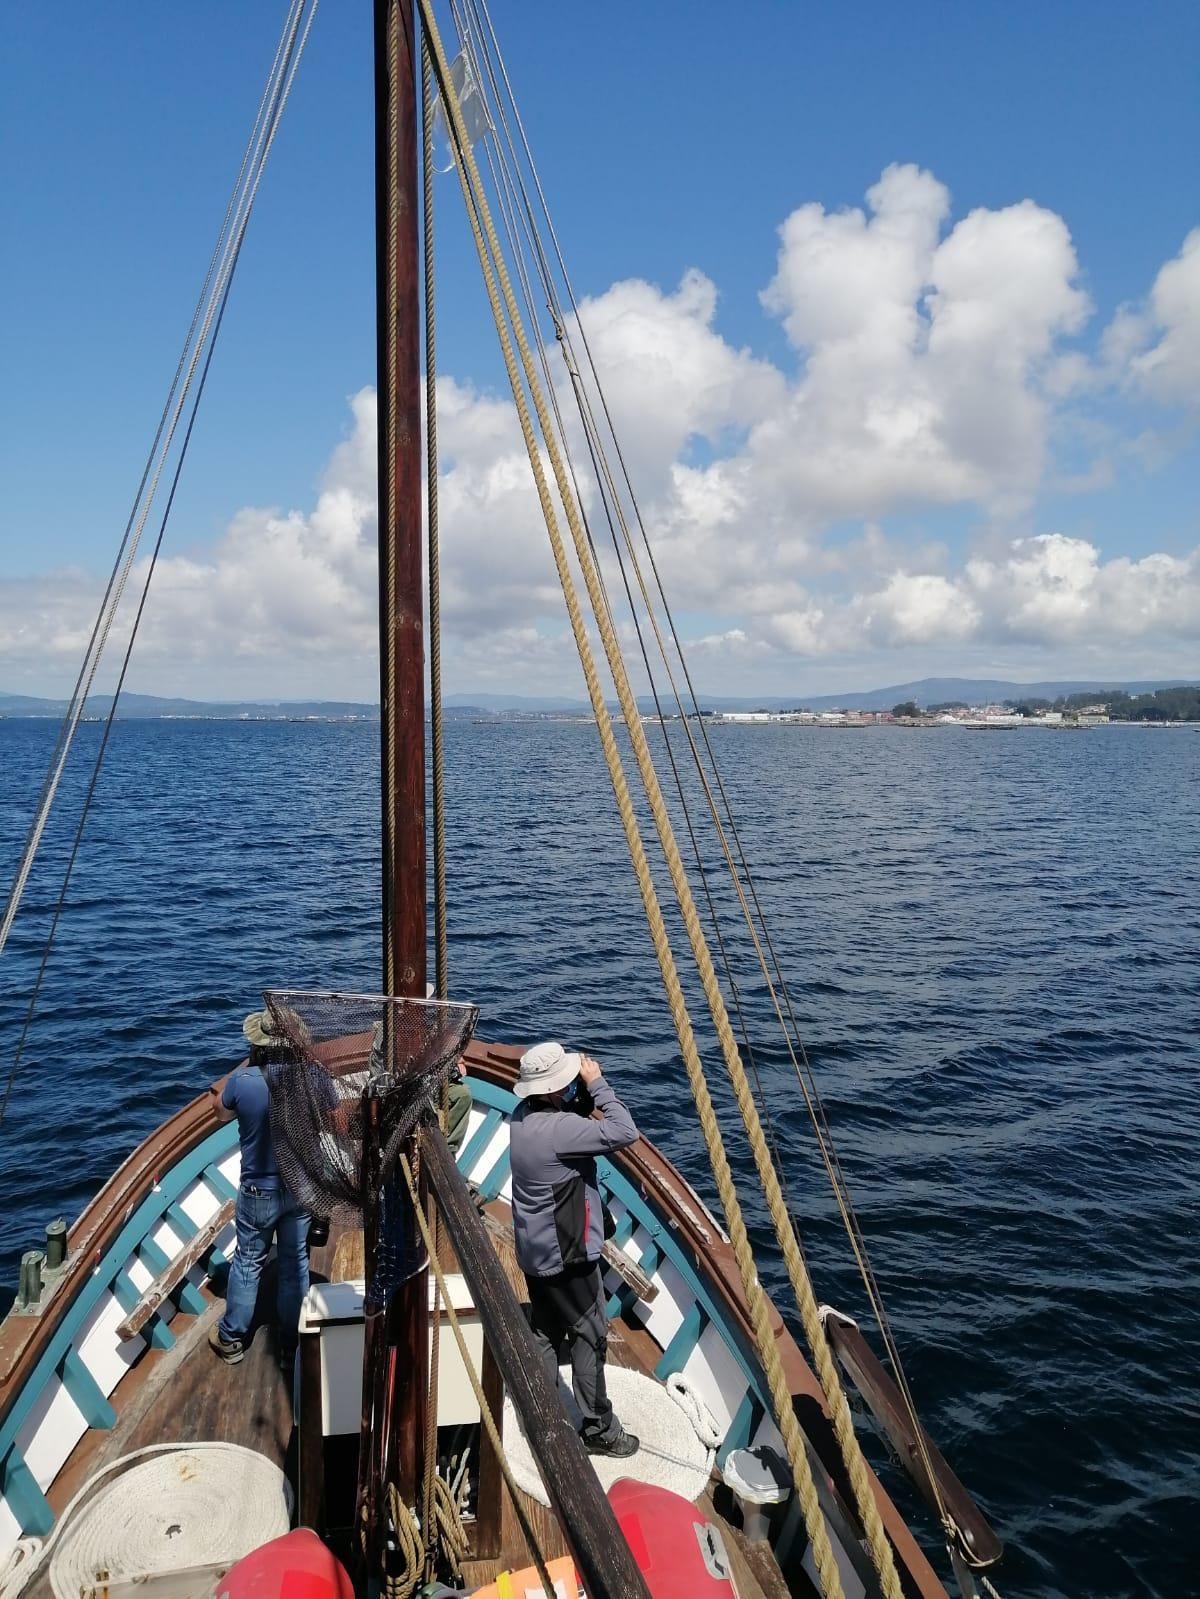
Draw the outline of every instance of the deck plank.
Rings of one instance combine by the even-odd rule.
[[[259,1451],[294,1477],[291,1387],[277,1365],[275,1328],[268,1324],[274,1302],[273,1269],[269,1268],[259,1301],[266,1317],[255,1325],[244,1360],[231,1368],[218,1361],[206,1344],[209,1330],[219,1318],[224,1301],[205,1286],[206,1310],[200,1317],[178,1313],[171,1323],[176,1341],[171,1349],[150,1349],[120,1386],[117,1424],[109,1431],[90,1430],[79,1443],[47,1496],[56,1514],[101,1465],[148,1444],[208,1440],[233,1442]],[[788,1589],[765,1546],[748,1545],[740,1533],[714,1506],[710,1489],[697,1502],[722,1531],[742,1599],[786,1599]],[[527,1568],[533,1561],[507,1490],[502,1497],[499,1557],[465,1563],[463,1574],[471,1588],[491,1583],[499,1571]],[[327,1245],[312,1252],[313,1279],[344,1280],[361,1274],[361,1234],[335,1226]],[[660,1351],[651,1336],[639,1324],[620,1318],[611,1323],[608,1354],[611,1364],[652,1373]],[[526,1284],[515,1259],[508,1206],[498,1201],[487,1205],[495,1251],[522,1303],[527,1299]],[[542,1552],[548,1560],[567,1553],[566,1540],[552,1512],[519,1489],[518,1493]],[[54,1599],[45,1571],[27,1592],[27,1599]],[[453,1253],[443,1239],[443,1267],[454,1269]]]

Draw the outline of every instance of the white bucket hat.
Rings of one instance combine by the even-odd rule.
[[[519,1097],[549,1094],[562,1090],[579,1075],[583,1057],[579,1053],[567,1052],[560,1042],[548,1041],[533,1046],[521,1057],[519,1078],[514,1086],[514,1093]]]

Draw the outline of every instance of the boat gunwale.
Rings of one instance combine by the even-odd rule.
[[[73,1347],[76,1332],[128,1259],[188,1185],[236,1147],[237,1125],[216,1115],[222,1077],[155,1129],[126,1158],[69,1229],[67,1262],[54,1279],[52,1297],[41,1314],[11,1313],[0,1324],[0,1463],[13,1451],[17,1433],[45,1384],[30,1382],[53,1353],[46,1379]],[[737,1345],[732,1351],[752,1390],[764,1391],[755,1356],[752,1323],[731,1247],[720,1226],[670,1160],[644,1135],[633,1147],[615,1153],[604,1162],[618,1179],[618,1199],[635,1198],[659,1220],[665,1258],[678,1251],[688,1257],[689,1273],[704,1283],[721,1314],[713,1319]],[[945,1588],[875,1472],[870,1475],[884,1525],[921,1599],[945,1599]],[[805,1356],[768,1295],[769,1316],[793,1399],[814,1401],[827,1421],[829,1408]],[[474,1041],[464,1053],[469,1078],[510,1096],[522,1048]],[[338,1076],[362,1067],[371,1041],[369,1033],[318,1045],[319,1056]],[[162,1201],[133,1228],[152,1194]]]

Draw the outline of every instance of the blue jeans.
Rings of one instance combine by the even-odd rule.
[[[294,1346],[297,1339],[301,1304],[309,1285],[307,1238],[311,1219],[285,1191],[267,1190],[245,1181],[240,1185],[236,1205],[237,1250],[229,1270],[225,1311],[218,1328],[222,1340],[244,1342],[254,1317],[260,1280],[273,1237],[277,1240],[277,1302],[282,1346]]]

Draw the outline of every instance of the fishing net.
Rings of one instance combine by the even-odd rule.
[[[368,1298],[379,1302],[424,1263],[419,1235],[396,1163],[401,1146],[419,1124],[436,1116],[443,1085],[477,1024],[478,1008],[467,1004],[330,993],[272,991],[265,994],[272,1026],[282,1043],[277,1059],[262,1067],[270,1090],[271,1131],[282,1182],[305,1210],[367,1231]]]

